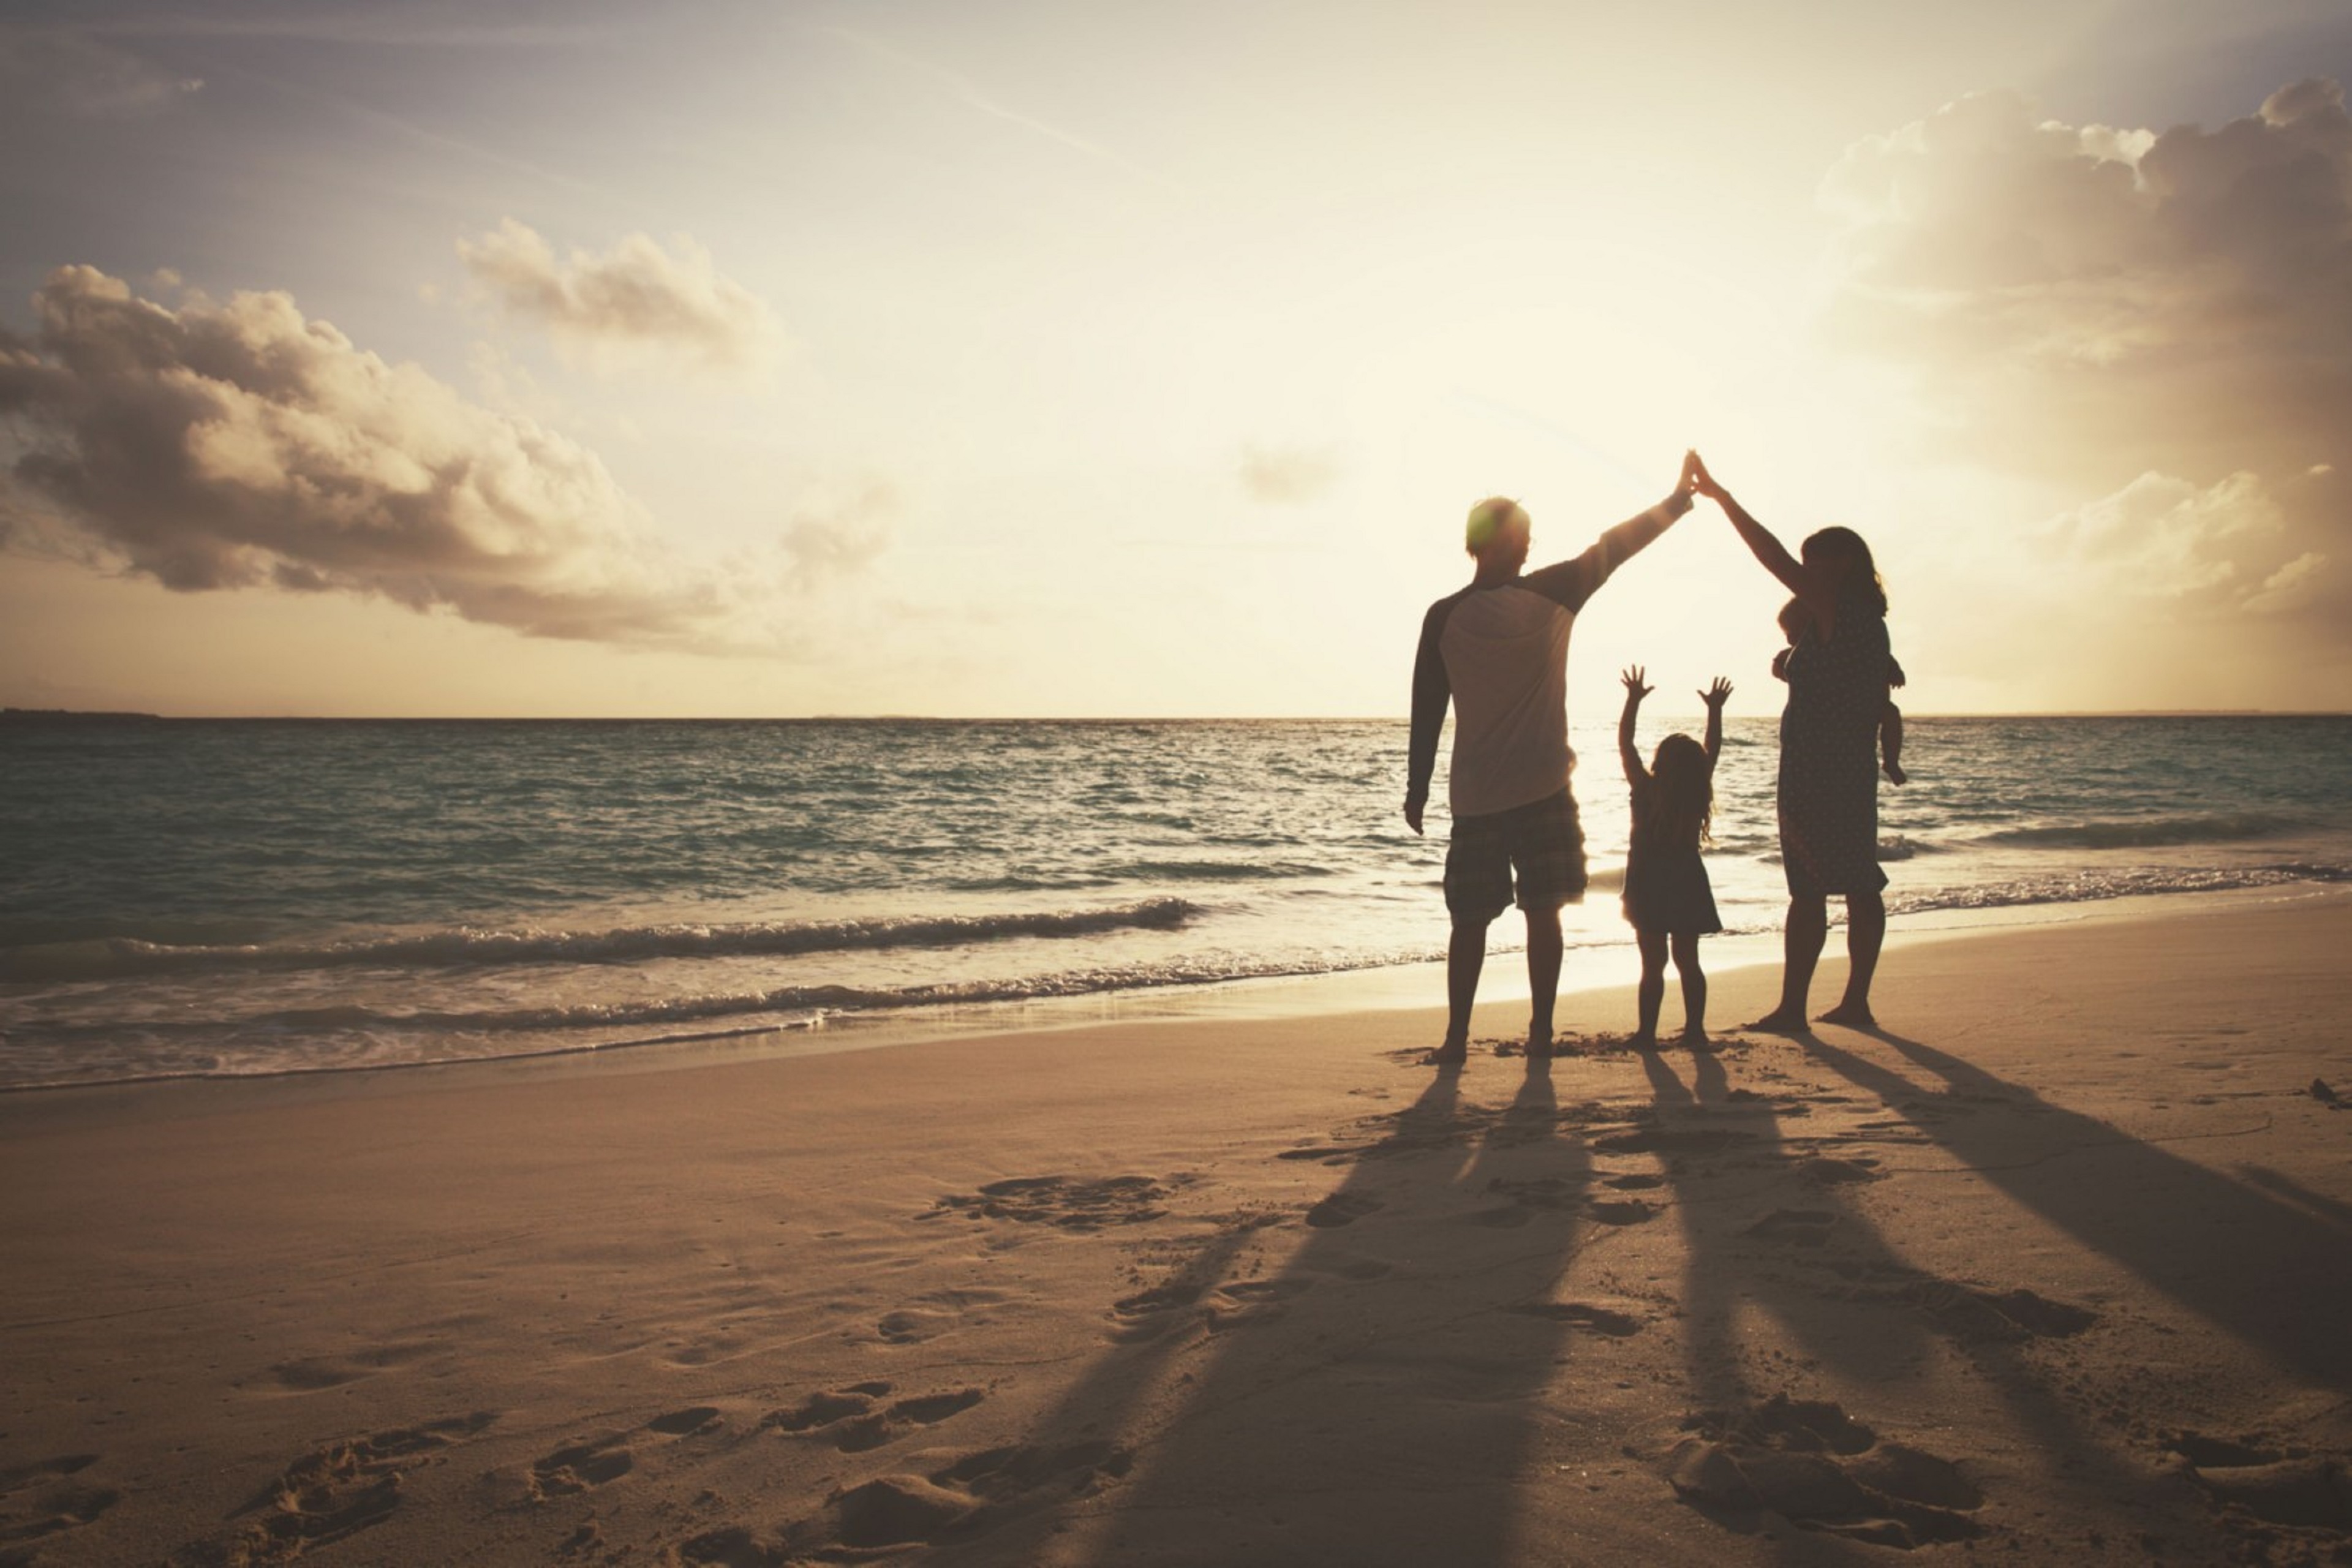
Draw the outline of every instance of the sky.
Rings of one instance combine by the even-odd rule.
[[[1539,564],[1666,495],[1686,447],[1784,540],[1843,523],[1874,547],[1912,713],[2240,708],[2352,711],[2352,16],[2338,0],[1619,5],[851,0],[748,4],[0,4],[0,704],[205,715],[1401,716],[1422,609],[1468,579],[1460,526],[1473,501],[1510,494],[1532,514]],[[1770,713],[1780,592],[1704,501],[1586,607],[1571,651],[1571,715],[1606,720],[1627,662],[1675,694],[1728,675],[1735,715]]]

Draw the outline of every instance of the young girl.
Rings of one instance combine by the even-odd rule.
[[[1707,711],[1704,745],[1681,733],[1671,734],[1658,744],[1652,764],[1645,769],[1633,742],[1639,704],[1649,692],[1641,667],[1632,667],[1622,675],[1627,694],[1618,732],[1621,759],[1632,794],[1633,828],[1623,889],[1623,912],[1635,930],[1643,966],[1638,992],[1639,1026],[1633,1043],[1637,1049],[1655,1049],[1666,959],[1671,951],[1685,1003],[1685,1043],[1696,1048],[1706,1044],[1704,1020],[1707,984],[1697,959],[1698,938],[1722,930],[1699,847],[1708,834],[1712,812],[1712,775],[1721,744],[1723,708],[1733,688],[1721,677],[1700,695]]]

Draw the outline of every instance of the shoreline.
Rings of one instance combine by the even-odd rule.
[[[161,1089],[175,1085],[220,1085],[419,1078],[474,1072],[665,1071],[735,1062],[784,1059],[1122,1025],[1260,1021],[1367,1013],[1443,1012],[1443,962],[1420,962],[1307,974],[1264,976],[1004,1002],[943,1004],[923,1008],[832,1015],[789,1026],[730,1028],[491,1056],[238,1072],[159,1074],[81,1081],[0,1084],[0,1107],[16,1098]],[[2152,920],[2352,895],[2337,883],[2310,882],[2133,895],[2079,901],[1940,909],[1890,917],[1885,950],[1892,955],[1913,944],[2013,931]],[[1573,1024],[1576,1000],[1633,986],[1639,963],[1630,937],[1569,948],[1560,990],[1560,1017]],[[1779,932],[1724,934],[1708,941],[1701,955],[1710,976],[1780,963]],[[1528,988],[1517,943],[1492,947],[1480,991],[1480,1007],[1526,1001]],[[1834,908],[1826,963],[1842,955],[1843,915]],[[1516,916],[1507,911],[1496,927],[1506,939]]]

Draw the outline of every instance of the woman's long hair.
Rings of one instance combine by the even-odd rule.
[[[1887,598],[1869,546],[1856,531],[1842,526],[1832,526],[1818,531],[1805,538],[1801,547],[1801,558],[1809,567],[1837,561],[1845,563],[1841,574],[1841,590],[1861,595],[1882,617],[1887,613]]]
[[[1636,792],[1634,800],[1635,833],[1664,847],[1693,847],[1710,839],[1713,802],[1712,766],[1701,743],[1688,735],[1677,732],[1662,739],[1654,755],[1647,787]]]

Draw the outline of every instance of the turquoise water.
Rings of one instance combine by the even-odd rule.
[[[1402,722],[190,722],[5,725],[0,736],[0,1086],[386,1065],[792,1029],[954,1004],[1120,992],[1423,962],[1443,950],[1443,821],[1419,840],[1400,821],[1405,731]],[[2352,877],[2352,720],[2073,718],[1911,721],[1908,788],[1882,787],[1882,842],[1896,911],[2074,901]],[[1773,835],[1774,720],[1728,724],[1710,871],[1732,930],[1773,929],[1783,903]],[[1611,726],[1578,726],[1579,784],[1597,877],[1570,938],[1586,947],[1629,941],[1612,896],[1627,826]]]

